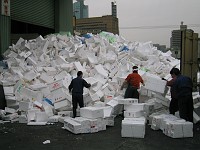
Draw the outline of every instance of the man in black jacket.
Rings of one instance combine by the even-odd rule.
[[[83,74],[82,71],[78,71],[77,73],[77,77],[72,80],[68,88],[69,88],[69,91],[72,92],[72,98],[73,112],[73,116],[75,119],[76,115],[77,104],[79,104],[80,108],[84,106],[83,97],[83,89],[84,87],[88,88],[92,85],[88,83],[82,78]]]

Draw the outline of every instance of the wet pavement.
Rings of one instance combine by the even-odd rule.
[[[186,138],[174,139],[167,136],[163,134],[161,130],[157,131],[152,130],[147,124],[146,129],[145,138],[141,139],[135,138],[121,138],[121,121],[123,117],[118,115],[115,119],[115,125],[112,127],[107,127],[106,131],[101,131],[96,133],[84,134],[80,134],[76,135],[66,130],[62,129],[63,125],[62,123],[55,123],[54,125],[38,126],[27,126],[26,124],[14,123],[8,123],[0,124],[0,150],[11,150],[9,149],[18,150],[196,150],[200,149],[200,125],[195,123],[194,128],[194,138]],[[42,143],[47,140],[51,140],[49,144],[44,144]]]

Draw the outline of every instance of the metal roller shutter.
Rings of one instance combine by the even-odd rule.
[[[36,25],[45,27],[54,29],[54,16],[55,10],[54,12],[55,1],[53,0],[11,0],[11,19],[18,21]]]

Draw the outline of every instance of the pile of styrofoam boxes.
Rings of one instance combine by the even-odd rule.
[[[77,36],[55,35],[51,34],[44,38],[41,36],[35,39],[28,41],[20,38],[17,43],[10,46],[8,50],[4,53],[9,69],[5,71],[2,75],[1,83],[3,84],[6,95],[7,107],[15,109],[20,119],[18,120],[22,123],[43,124],[48,121],[53,122],[59,121],[64,122],[65,116],[68,117],[72,116],[72,104],[71,96],[68,90],[68,86],[79,70],[83,71],[84,79],[92,85],[89,89],[84,89],[84,106],[92,106],[98,102],[104,102],[107,108],[107,113],[111,109],[111,115],[117,115],[122,112],[124,103],[122,101],[118,101],[114,98],[120,95],[119,88],[119,80],[120,78],[124,80],[125,76],[132,72],[132,65],[135,64],[140,66],[139,73],[145,77],[146,72],[141,69],[148,70],[148,76],[145,80],[148,91],[164,93],[165,83],[159,78],[166,76],[169,72],[171,68],[177,65],[176,60],[169,53],[164,53],[154,48],[151,42],[143,43],[127,41],[118,35],[113,35],[116,39],[116,43],[111,43],[103,36],[101,34],[93,35],[89,39],[85,39],[86,44],[82,44],[82,37]],[[122,46],[122,42],[129,47],[130,52],[120,51],[120,47]],[[113,124],[112,119],[108,118],[108,123]],[[159,83],[159,86],[152,86],[148,83],[155,84]],[[157,77],[155,81],[153,74]],[[106,34],[110,36],[111,32]],[[135,115],[139,115],[138,111]],[[107,117],[112,117],[108,115]]]
[[[187,122],[183,119],[177,118],[176,116],[167,114],[162,114],[158,115],[154,115],[152,118],[151,127],[153,130],[162,130],[164,134],[170,137],[175,138],[180,138],[193,137],[193,123],[191,122]]]

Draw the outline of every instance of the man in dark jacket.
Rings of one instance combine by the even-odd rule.
[[[193,122],[193,105],[192,88],[193,86],[191,78],[190,78],[186,76],[181,75],[181,74],[179,70],[180,69],[174,68],[173,67],[172,74],[176,75],[177,78],[176,79],[173,86],[178,100],[179,114],[181,118],[186,120],[187,121]]]
[[[73,116],[75,119],[76,115],[77,104],[79,104],[80,108],[84,106],[83,97],[83,89],[84,87],[88,88],[92,85],[88,83],[82,78],[83,74],[82,71],[78,71],[77,73],[77,77],[72,80],[68,88],[69,88],[69,91],[72,92],[72,98],[73,112]]]

